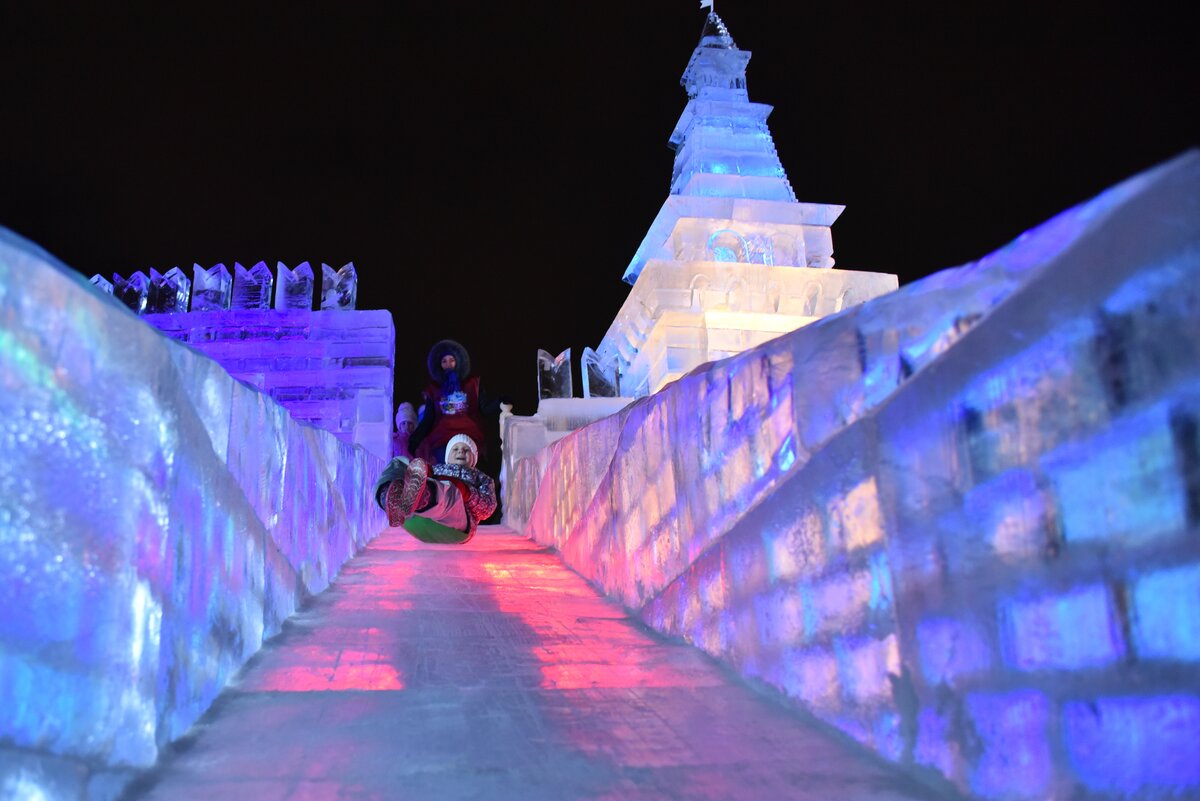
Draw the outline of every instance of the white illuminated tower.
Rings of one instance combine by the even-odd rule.
[[[634,287],[596,352],[585,349],[583,371],[597,396],[596,386],[619,387],[619,395],[637,397],[651,393],[700,364],[744,351],[815,320],[898,288],[896,275],[834,269],[831,226],[845,206],[797,202],[766,122],[773,107],[749,101],[745,73],[751,54],[738,48],[721,18],[711,11],[681,80],[689,100],[668,142],[676,154],[669,195],[623,275]]]

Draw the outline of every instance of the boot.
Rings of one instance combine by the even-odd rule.
[[[408,464],[402,478],[389,484],[386,495],[385,504],[389,525],[395,527],[401,526],[413,513],[415,509],[423,508],[430,492],[427,487],[428,467],[424,460],[415,457]]]

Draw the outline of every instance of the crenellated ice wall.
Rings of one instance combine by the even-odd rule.
[[[978,798],[1019,799],[1200,797],[1200,152],[1192,151],[1060,215],[978,262],[941,273],[734,357],[701,368],[620,412],[569,435],[511,469],[507,519],[527,520],[525,533],[560,550],[566,561],[661,632],[683,637],[749,676],[773,685],[824,721],[918,774],[940,775]]]
[[[159,333],[34,245],[0,228],[0,798],[108,798],[116,795],[135,769],[153,764],[161,746],[186,732],[231,677],[308,595],[324,589],[344,561],[386,524],[366,492],[383,461],[327,432],[296,423],[277,403],[234,379],[215,362]]]

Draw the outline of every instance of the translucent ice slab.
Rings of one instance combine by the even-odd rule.
[[[943,272],[686,375],[662,390],[507,465],[506,516],[660,631],[694,643],[746,675],[773,685],[800,705],[892,761],[939,772],[964,792],[983,798],[1189,797],[1200,793],[1195,744],[1200,738],[1200,539],[1200,313],[1200,151],[1193,151],[1063,213],[978,262]]]
[[[0,228],[0,581],[0,765],[32,765],[18,777],[0,776],[0,788],[20,778],[25,797],[71,797],[57,782],[76,782],[78,798],[88,777],[153,763],[161,746],[187,731],[233,674],[281,624],[305,594],[322,591],[345,559],[386,524],[366,492],[383,461],[323,431],[297,423],[282,406],[233,378],[213,360],[171,341],[37,247]]]

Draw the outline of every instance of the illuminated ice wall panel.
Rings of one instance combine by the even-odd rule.
[[[234,379],[216,362],[165,337],[35,246],[0,228],[0,631],[0,794],[7,798],[112,798],[137,768],[151,765],[163,745],[184,733],[233,675],[307,595],[324,589],[343,562],[386,524],[366,492],[383,461],[297,420],[270,398]]]
[[[815,321],[896,290],[899,280],[893,274],[695,261],[684,262],[653,259],[647,263],[596,353],[620,366],[622,393],[642,398],[705,363],[740,353]]]
[[[395,330],[388,310],[294,310],[236,309],[221,311],[145,315],[141,318],[172,338],[186,343],[217,361],[237,379],[261,390],[289,411],[294,419],[334,433],[343,442],[360,445],[381,458],[390,458]]]
[[[973,796],[999,799],[1200,797],[1200,448],[1200,152],[1192,152],[1058,216],[979,262],[944,272],[696,372],[517,463],[514,502],[531,499],[525,532],[559,549],[567,562],[664,633],[685,638],[749,676],[766,681],[830,724],[916,773],[936,772]]]
[[[772,107],[749,101],[745,73],[751,54],[738,48],[720,17],[711,13],[681,80],[689,99],[668,142],[676,154],[669,194],[623,275],[634,287],[595,352],[592,371],[602,385],[620,386],[623,396],[644,397],[703,364],[753,348],[784,333],[898,288],[896,275],[834,270],[831,226],[845,207],[840,205],[797,202],[766,123]]]

